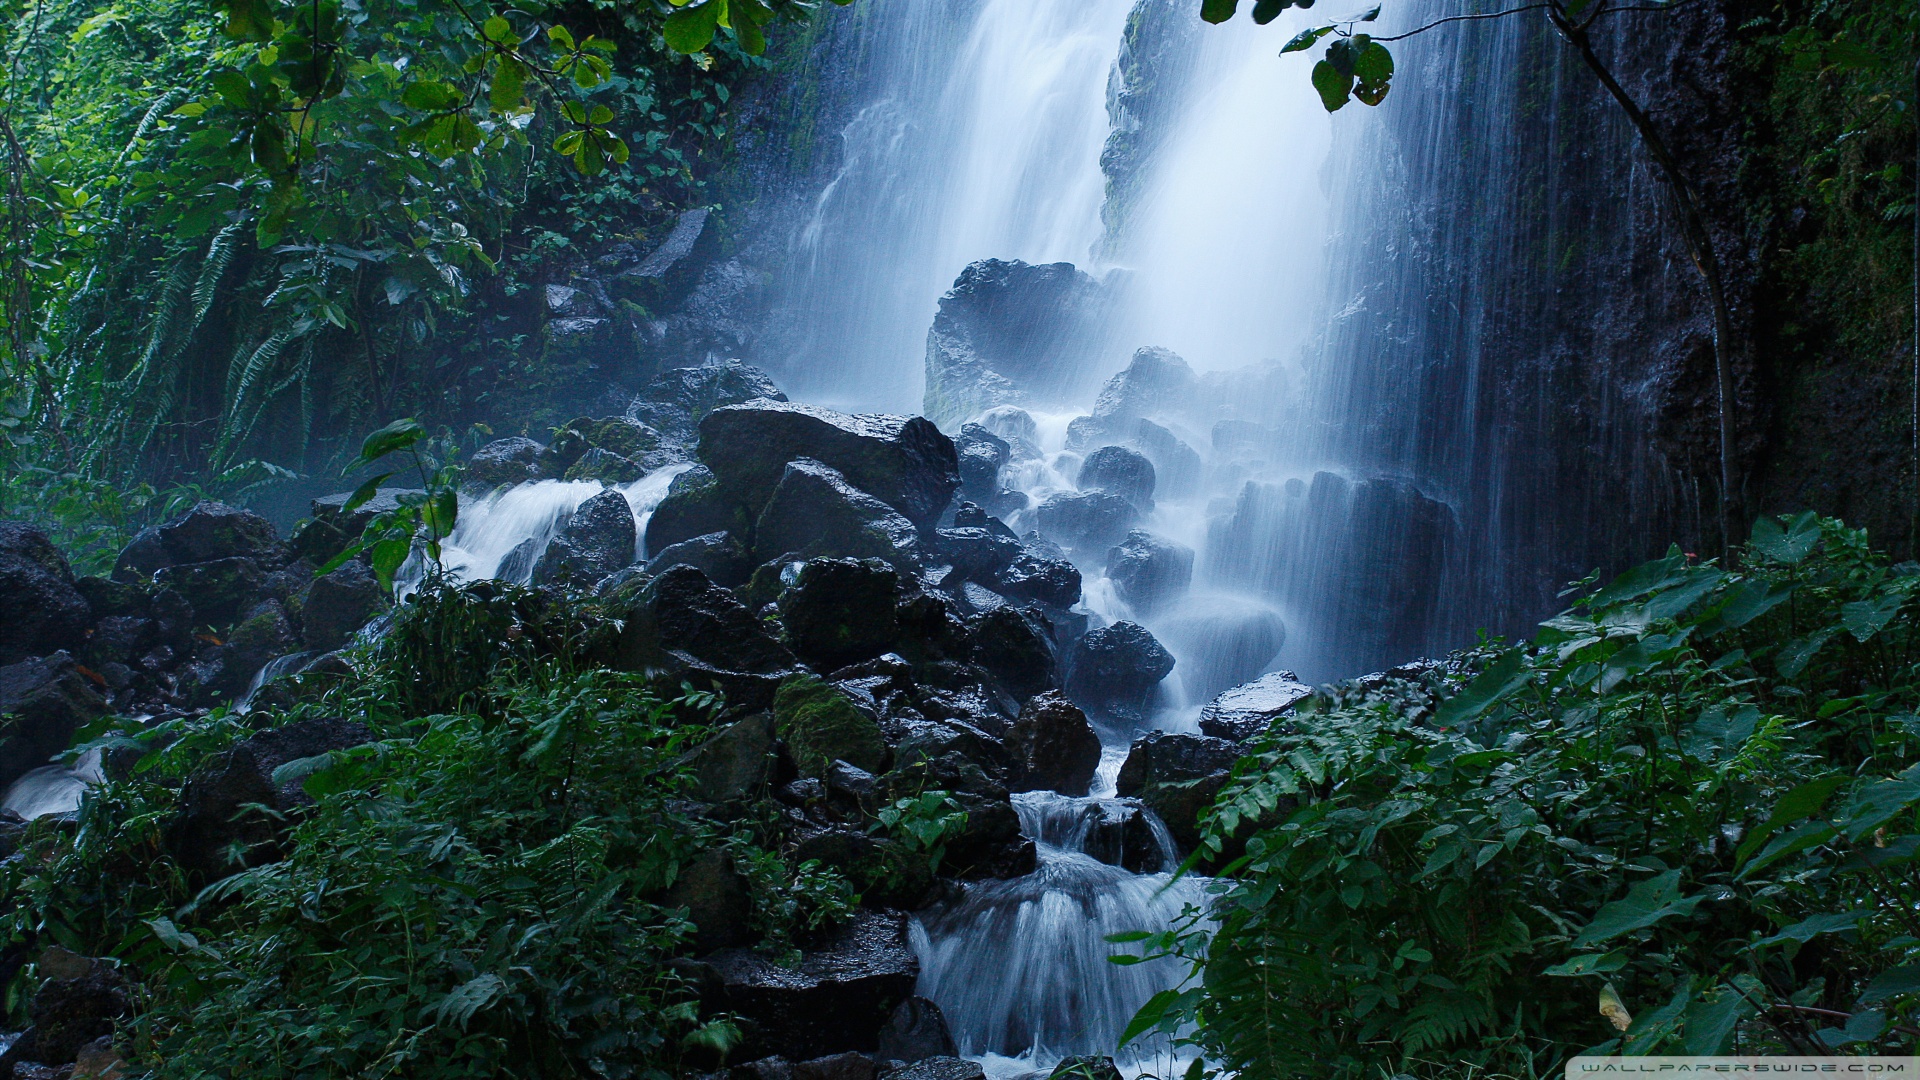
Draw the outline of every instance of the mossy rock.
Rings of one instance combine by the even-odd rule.
[[[617,416],[604,418],[577,417],[556,429],[549,444],[537,454],[535,468],[538,475],[551,478],[570,478],[567,472],[591,450],[598,449],[616,457],[635,461],[660,448],[663,437],[650,426],[630,418]],[[603,479],[596,475],[585,479]]]
[[[875,774],[885,771],[888,749],[877,722],[854,706],[850,700],[833,687],[810,675],[797,675],[782,682],[774,703],[776,730],[786,744],[802,775],[822,777],[836,758]]]

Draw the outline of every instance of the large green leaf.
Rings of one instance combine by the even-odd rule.
[[[1842,621],[1847,630],[1860,642],[1866,642],[1886,627],[1905,601],[1906,596],[1896,593],[1890,593],[1873,600],[1848,603],[1841,608]]]
[[[1755,578],[1745,580],[1728,590],[1725,601],[1713,618],[1701,625],[1702,634],[1711,635],[1741,627],[1758,618],[1787,600],[1793,595],[1796,586],[1786,583],[1776,583]]]
[[[1772,561],[1788,565],[1796,565],[1805,560],[1819,540],[1820,530],[1818,515],[1810,511],[1800,515],[1784,528],[1773,517],[1763,517],[1756,522],[1749,543]]]
[[[405,418],[395,421],[372,433],[364,440],[359,457],[348,471],[371,463],[391,453],[411,447],[425,437],[425,429],[418,421],[411,418]]]
[[[1868,910],[1816,915],[1786,927],[1775,934],[1754,943],[1755,948],[1787,942],[1804,943],[1821,934],[1851,929],[1859,920],[1873,914]]]
[[[721,15],[725,12],[726,0],[705,0],[699,4],[686,6],[670,14],[664,22],[662,32],[667,45],[677,52],[688,54],[697,53],[707,48],[715,35]]]
[[[1896,777],[1872,782],[1859,789],[1849,801],[1838,823],[1850,840],[1858,841],[1920,801],[1920,763],[1916,763]]]
[[[1632,886],[1626,898],[1604,905],[1588,925],[1582,929],[1571,944],[1573,948],[1589,948],[1624,934],[1655,925],[1666,918],[1690,914],[1704,896],[1679,897],[1681,870],[1674,869]]]
[[[1331,26],[1320,26],[1306,29],[1297,34],[1284,45],[1281,51],[1282,55],[1294,52],[1303,51],[1309,48],[1335,29]]]
[[[1339,111],[1350,99],[1354,78],[1349,74],[1343,74],[1325,59],[1316,63],[1311,76],[1312,84],[1320,96],[1324,107],[1330,112]]]
[[[1910,964],[1884,971],[1869,982],[1858,1002],[1863,1005],[1873,1004],[1895,997],[1920,994],[1920,964]]]
[[[1451,727],[1475,718],[1525,684],[1533,674],[1528,667],[1525,649],[1513,649],[1504,654],[1474,679],[1458,694],[1442,703],[1436,710],[1435,724],[1443,728]]]
[[[1232,18],[1237,10],[1238,0],[1202,0],[1201,17],[1207,22],[1216,24],[1225,22]]]
[[[1680,748],[1691,757],[1710,763],[1718,762],[1740,748],[1756,729],[1760,716],[1759,710],[1751,705],[1730,709],[1722,704],[1705,709],[1695,722],[1682,730],[1679,739]]]
[[[1832,637],[1835,632],[1830,629],[1793,640],[1781,647],[1775,658],[1775,668],[1783,678],[1792,679],[1798,676]]]

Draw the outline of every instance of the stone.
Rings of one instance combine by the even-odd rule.
[[[123,582],[139,582],[149,580],[154,572],[170,564],[172,560],[158,526],[149,526],[139,531],[118,556],[111,574],[113,580]]]
[[[313,803],[298,780],[276,785],[272,775],[282,764],[368,743],[375,737],[365,725],[337,718],[322,717],[297,721],[250,736],[204,763],[189,776],[181,791],[178,816],[167,826],[164,843],[182,868],[206,881],[221,878],[244,866],[258,865],[279,858],[279,842],[288,824],[257,812],[242,812],[246,804],[259,804],[284,814]]]
[[[516,436],[494,440],[480,447],[465,463],[461,477],[464,484],[485,488],[522,483],[539,478],[537,463],[544,446],[529,438]]]
[[[837,1054],[828,1055],[795,1064],[792,1071],[793,1080],[875,1080],[875,1063],[873,1058],[867,1054],[850,1051]]]
[[[676,543],[717,532],[735,531],[736,535],[744,535],[743,526],[751,524],[751,516],[724,496],[713,473],[704,467],[695,465],[676,475],[670,483],[667,494],[655,508],[648,521],[645,534],[646,552],[657,554]]]
[[[1056,658],[1049,625],[1041,612],[1027,608],[1019,608],[1009,604],[982,614],[974,625],[975,656],[981,666],[994,675],[1007,690],[1019,697],[1036,694],[1054,687]]]
[[[793,1080],[793,1063],[777,1054],[734,1066],[728,1072],[728,1080]]]
[[[218,627],[227,626],[253,607],[266,594],[267,575],[259,562],[248,557],[234,556],[202,562],[174,564],[157,571],[154,576],[155,584],[189,599],[197,622]]]
[[[697,953],[703,954],[745,943],[753,934],[751,926],[752,906],[748,884],[724,849],[709,848],[683,867],[663,898],[663,906],[687,909],[687,919],[694,925],[694,934],[690,943]]]
[[[784,402],[787,398],[765,372],[735,359],[716,365],[673,369],[661,374],[642,391],[629,410],[632,415],[680,442],[691,444],[697,439],[699,423],[714,409],[761,399]]]
[[[961,497],[983,505],[997,501],[1001,487],[1001,472],[1011,458],[1011,444],[978,423],[963,424],[955,441],[959,465]]]
[[[966,827],[959,836],[950,841],[941,868],[942,874],[969,880],[1016,878],[1032,873],[1037,868],[1037,851],[1032,840],[1023,835],[1018,815],[1003,789],[980,791],[980,783],[955,784],[950,773],[943,778],[937,769],[929,772],[953,791],[953,796],[966,813]]]
[[[1070,551],[1104,553],[1106,549],[1119,543],[1139,520],[1139,510],[1123,496],[1104,491],[1055,492],[1042,502],[1036,511],[1040,533]]]
[[[1191,584],[1195,557],[1194,549],[1137,529],[1129,532],[1120,544],[1107,550],[1106,574],[1120,597],[1137,612],[1150,615],[1186,593]]]
[[[388,600],[369,566],[357,560],[350,560],[331,572],[316,578],[309,587],[301,610],[304,641],[308,648],[323,652],[335,650],[347,644],[359,630],[388,606]]]
[[[1138,449],[1153,465],[1158,480],[1156,493],[1170,499],[1183,499],[1197,494],[1204,476],[1204,463],[1198,452],[1167,428],[1144,418],[1134,420],[1130,445]]]
[[[628,482],[645,471],[634,463],[660,448],[663,440],[660,433],[645,423],[625,416],[599,418],[578,417],[555,429],[549,443],[536,455],[535,470],[542,478],[599,479],[598,471],[634,474],[613,482]],[[582,475],[576,476],[573,471],[596,448],[603,452],[586,465]],[[616,462],[626,462],[624,468]]]
[[[721,531],[698,536],[670,545],[651,557],[646,566],[646,573],[656,575],[673,566],[684,565],[698,568],[717,584],[731,588],[745,583],[752,572],[751,561],[745,546],[729,532]]]
[[[76,1053],[71,1080],[121,1080],[128,1075],[128,1065],[114,1046],[112,1035],[103,1035],[84,1046]]]
[[[634,561],[637,531],[630,505],[618,490],[605,490],[580,504],[563,527],[551,540],[534,568],[531,580],[534,585],[555,584],[587,590]]]
[[[720,1004],[741,1018],[745,1044],[740,1051],[748,1059],[775,1054],[802,1061],[848,1051],[870,1052],[877,1047],[879,1032],[902,1001],[912,996],[919,966],[909,943],[906,916],[897,912],[862,910],[823,947],[805,952],[798,964],[790,967],[749,948],[729,949],[708,959],[721,981]]]
[[[1040,446],[1040,437],[1037,423],[1026,410],[1010,405],[1000,405],[980,413],[975,420],[979,425],[1009,444],[1010,460],[1015,462],[1037,460],[1043,456]]]
[[[13,717],[0,734],[0,793],[28,771],[47,765],[52,757],[68,749],[77,730],[107,711],[107,704],[94,683],[79,671],[71,655],[61,650],[48,656],[28,659],[0,668],[0,715]]]
[[[561,478],[569,482],[597,481],[607,485],[626,484],[641,478],[648,470],[640,463],[601,447],[591,447],[566,469]]]
[[[768,558],[785,552],[803,557],[819,556],[882,559],[906,568],[917,562],[918,535],[911,521],[883,502],[852,486],[838,471],[816,460],[801,458],[785,465],[779,482],[768,499],[755,527],[756,548]]]
[[[954,1057],[957,1053],[956,1045],[939,1006],[927,998],[915,996],[905,1000],[897,1007],[879,1033],[876,1056],[882,1060],[892,1060],[910,1064],[929,1058]]]
[[[1026,544],[1021,554],[1004,569],[995,574],[987,584],[996,593],[1015,600],[1031,600],[1064,610],[1080,602],[1082,592],[1082,574],[1073,563],[1063,558],[1055,558],[1036,550],[1033,544]]]
[[[1175,658],[1143,627],[1133,622],[1121,622],[1084,634],[1070,650],[1065,683],[1068,695],[1080,705],[1122,721],[1137,722],[1145,719],[1149,699],[1158,685],[1175,667]]]
[[[996,536],[1012,539],[1019,539],[1018,535],[999,518],[994,516],[978,505],[970,502],[962,502],[956,509],[953,525],[955,529],[981,529]]]
[[[1313,687],[1301,682],[1292,672],[1283,671],[1268,674],[1220,693],[1202,711],[1198,726],[1203,734],[1240,743],[1268,730],[1275,720],[1287,715],[1303,700],[1312,695]]]
[[[1008,529],[1005,533],[982,527],[957,527],[938,530],[935,535],[936,552],[938,557],[950,563],[955,571],[967,579],[983,583],[991,582],[1010,568],[1025,550]]]
[[[1009,787],[1014,791],[1049,790],[1072,797],[1086,796],[1101,759],[1101,741],[1084,712],[1056,690],[1032,696],[1007,734],[1005,743],[1019,765],[1018,778]]]
[[[1153,464],[1142,454],[1125,446],[1109,445],[1094,449],[1083,461],[1076,483],[1080,491],[1105,491],[1122,497],[1143,512],[1152,509],[1157,477]]]
[[[1059,1062],[1048,1076],[1048,1080],[1124,1080],[1112,1057],[1087,1055],[1066,1058]]]
[[[1230,771],[1243,752],[1237,744],[1210,736],[1152,731],[1135,740],[1119,772],[1115,788],[1120,796],[1136,797],[1160,818],[1182,850],[1192,850],[1199,840],[1198,820],[1230,777]]]
[[[886,1074],[885,1080],[985,1080],[986,1073],[982,1064],[948,1054],[920,1059]]]
[[[1191,662],[1182,672],[1183,689],[1191,700],[1204,700],[1258,676],[1273,662],[1286,641],[1286,627],[1278,612],[1262,603],[1231,596],[1205,595],[1192,597],[1155,623],[1168,643]]]
[[[874,869],[881,849],[879,840],[861,829],[841,826],[810,830],[795,842],[794,859],[798,864],[811,860],[838,870],[850,878],[866,878]],[[815,784],[819,781],[801,781]]]
[[[287,553],[271,523],[258,514],[215,501],[202,501],[185,514],[159,528],[160,537],[173,564],[203,563],[238,557],[269,564],[284,561]]]
[[[204,650],[181,676],[182,689],[198,704],[207,706],[240,700],[258,674],[271,660],[298,650],[300,640],[283,606],[276,600],[267,600],[258,605],[228,633],[220,645]]]
[[[1156,830],[1150,812],[1140,800],[1128,798],[1090,800],[1086,805],[1085,837],[1080,849],[1090,857],[1135,873],[1150,873],[1167,871],[1175,860],[1174,853],[1164,846]]]
[[[936,593],[922,593],[902,601],[896,608],[895,619],[897,638],[895,647],[905,658],[920,662],[965,659],[972,653],[973,645],[968,628],[950,599]]]
[[[889,756],[887,744],[876,720],[856,707],[843,692],[813,676],[793,675],[781,683],[774,702],[775,725],[801,775],[824,779],[834,761],[842,761],[874,774],[885,770]]]
[[[718,805],[746,800],[760,793],[772,779],[777,750],[773,718],[769,713],[759,713],[734,722],[687,754],[683,760],[694,778],[690,793],[698,801]]]
[[[924,412],[938,423],[948,426],[1003,404],[1059,405],[1072,393],[1074,376],[1095,357],[1104,336],[1102,322],[1114,296],[1101,282],[1066,262],[1039,265],[988,258],[965,267],[939,305],[927,338]]]
[[[769,633],[766,626],[729,591],[715,584],[694,566],[678,565],[667,569],[647,583],[629,612],[617,650],[622,664],[628,670],[667,670],[690,663],[724,671],[769,674],[787,671],[797,664],[792,653]]]
[[[81,1050],[99,1039],[113,1035],[115,1021],[131,1012],[131,1001],[124,978],[114,963],[96,959],[82,976],[49,979],[40,986],[32,999],[31,1059],[45,1065],[65,1065],[74,1062]]]
[[[0,666],[65,649],[76,650],[85,642],[86,631],[93,618],[91,606],[77,588],[70,566],[41,530],[20,522],[0,522]]]
[[[500,561],[493,576],[497,579],[521,585],[528,584],[546,546],[545,538],[538,536],[531,536],[516,544]]]
[[[895,607],[899,576],[887,563],[877,560],[815,558],[804,563],[793,586],[783,593],[778,603],[791,647],[802,660],[821,670],[830,671],[879,656],[889,648],[895,636]]]
[[[1169,349],[1150,346],[1137,350],[1126,369],[1109,379],[1096,399],[1092,414],[1093,423],[1080,429],[1088,435],[1102,435],[1111,438],[1129,436],[1136,419],[1179,411],[1191,403],[1201,383],[1187,362]],[[1081,450],[1100,444],[1092,441],[1076,441],[1074,432],[1070,427],[1068,449]]]
[[[700,422],[699,455],[723,485],[747,505],[762,505],[782,481],[788,462],[807,457],[841,473],[847,483],[895,509],[918,528],[931,530],[948,507],[960,483],[957,455],[952,441],[926,418],[883,415],[849,415],[818,407],[765,400],[715,409]]]

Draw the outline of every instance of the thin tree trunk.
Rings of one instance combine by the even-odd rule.
[[[1743,524],[1739,480],[1735,463],[1735,392],[1731,353],[1733,345],[1732,321],[1725,294],[1722,271],[1694,191],[1657,127],[1625,90],[1595,50],[1585,25],[1572,18],[1558,0],[1547,10],[1550,21],[1580,55],[1625,112],[1656,163],[1679,209],[1684,238],[1692,261],[1705,281],[1712,310],[1714,355],[1718,402],[1720,496],[1719,525],[1723,554],[1732,557],[1735,524]]]

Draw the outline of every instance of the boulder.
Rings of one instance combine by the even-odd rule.
[[[35,656],[43,656],[62,649],[79,649],[94,615],[86,598],[79,591],[67,562],[42,531],[20,522],[0,522],[0,666]]]
[[[1191,403],[1201,383],[1188,364],[1170,349],[1149,346],[1137,350],[1127,368],[1108,380],[1096,400],[1091,416],[1077,419],[1068,427],[1068,449],[1083,450],[1102,444],[1097,440],[1129,437],[1137,419],[1181,410]]]
[[[777,750],[773,718],[769,713],[758,713],[733,723],[688,753],[683,760],[694,780],[689,795],[701,802],[718,805],[742,801],[759,794],[772,779]]]
[[[158,526],[150,526],[140,530],[119,554],[110,576],[117,582],[139,582],[149,580],[154,573],[172,562]]]
[[[752,573],[751,561],[745,547],[730,532],[720,531],[699,536],[667,546],[652,557],[646,565],[646,573],[656,575],[673,566],[688,565],[700,570],[716,583],[731,588],[744,583]]]
[[[875,1060],[867,1054],[848,1051],[797,1063],[792,1068],[792,1080],[875,1080]]]
[[[218,646],[203,650],[180,675],[181,688],[196,704],[207,706],[238,701],[245,695],[256,676],[270,661],[299,649],[300,640],[283,606],[276,600],[265,600],[247,613],[247,617],[235,625]]]
[[[838,471],[818,461],[803,458],[786,464],[779,482],[768,499],[755,527],[756,545],[762,555],[771,557],[784,552],[804,556],[879,558],[903,567],[915,564],[919,538],[912,522],[883,502],[852,486]]]
[[[1160,818],[1182,850],[1191,850],[1199,840],[1198,818],[1212,803],[1229,778],[1232,767],[1243,753],[1237,744],[1209,736],[1151,731],[1134,742],[1118,776],[1116,788],[1119,795],[1137,798]]]
[[[791,652],[768,632],[767,627],[728,590],[716,585],[694,566],[673,566],[649,581],[630,610],[618,645],[620,661],[627,670],[669,670],[689,664],[725,671],[767,675],[792,669],[796,662]]]
[[[716,365],[673,369],[661,374],[642,391],[630,408],[630,414],[681,443],[691,444],[697,439],[699,423],[714,409],[761,399],[784,402],[787,398],[763,371],[734,359]]]
[[[1070,651],[1065,682],[1067,693],[1076,703],[1117,720],[1134,724],[1145,720],[1152,692],[1175,667],[1174,657],[1143,627],[1133,622],[1121,622],[1084,634]]]
[[[1107,552],[1106,574],[1120,597],[1137,612],[1150,614],[1183,595],[1191,585],[1195,556],[1193,549],[1138,529],[1129,532],[1124,540]]]
[[[687,909],[687,919],[695,926],[691,943],[695,951],[702,954],[745,943],[753,934],[750,922],[753,912],[748,884],[724,849],[711,847],[679,870],[678,876],[663,898],[663,906]]]
[[[417,489],[388,488],[380,490],[368,501],[349,513],[344,508],[352,495],[351,491],[315,498],[310,504],[311,517],[297,525],[290,541],[292,552],[316,565],[323,565],[361,537],[367,524],[378,514],[392,512],[400,506],[399,498],[404,495],[425,495]]]
[[[387,606],[388,600],[369,566],[357,560],[350,560],[331,572],[315,579],[309,588],[302,609],[303,638],[308,648],[323,652],[337,649],[348,643],[356,633]]]
[[[465,464],[462,474],[464,484],[483,488],[519,484],[539,477],[537,464],[543,445],[529,438],[515,436],[495,440],[480,447]]]
[[[987,584],[994,593],[1016,600],[1030,600],[1061,609],[1069,608],[1080,601],[1082,592],[1082,576],[1077,566],[1063,558],[1055,558],[1036,550],[1032,544],[1026,544],[1022,552],[1004,569],[995,574]]]
[[[1041,442],[1037,423],[1026,410],[1010,405],[1002,405],[986,410],[975,419],[979,425],[1009,444],[1010,461],[1017,462],[1036,460],[1042,457]]]
[[[70,1080],[124,1080],[133,1072],[114,1045],[112,1035],[104,1035],[84,1046],[77,1052]]]
[[[833,1053],[875,1050],[880,1032],[901,1002],[912,996],[919,966],[909,943],[906,916],[897,912],[861,911],[824,947],[806,952],[796,966],[784,966],[775,959],[752,949],[730,949],[708,959],[722,986],[717,1004],[740,1017],[745,1038],[741,1056],[751,1059],[774,1054],[805,1061]]]
[[[1048,1080],[1124,1080],[1112,1057],[1087,1055],[1066,1058],[1059,1062],[1048,1076]]]
[[[1011,539],[1019,539],[1018,535],[1005,522],[974,503],[964,501],[956,508],[953,525],[955,529],[981,529],[994,535]]]
[[[1206,735],[1235,742],[1242,742],[1269,729],[1275,720],[1292,712],[1299,702],[1312,695],[1314,689],[1301,681],[1291,671],[1272,673],[1222,692],[1203,708],[1199,722],[1200,730]]]
[[[894,508],[918,528],[931,530],[947,508],[960,483],[957,455],[952,441],[926,418],[882,415],[848,415],[808,405],[763,400],[713,410],[700,422],[700,457],[726,487],[748,506],[762,505],[782,481],[788,462],[807,457],[841,473],[847,483]]]
[[[985,1080],[986,1074],[983,1066],[977,1062],[955,1056],[944,1055],[920,1059],[886,1074],[884,1080]]]
[[[1025,550],[1020,542],[1007,531],[1001,532],[982,527],[956,527],[937,531],[935,538],[937,556],[949,563],[963,578],[983,583],[991,582],[1010,567]]]
[[[975,656],[982,667],[995,676],[1006,689],[1017,696],[1034,695],[1050,689],[1055,684],[1055,656],[1050,627],[1044,615],[1030,608],[1018,608],[1010,604],[994,609],[979,617],[974,626]]]
[[[935,768],[927,771],[933,786],[945,785],[966,813],[966,827],[960,835],[949,842],[941,867],[941,873],[969,880],[1018,878],[1031,873],[1037,868],[1037,851],[1032,840],[1023,834],[1018,814],[1003,789],[977,790],[983,785],[956,783],[951,771]]]
[[[656,554],[675,544],[703,535],[732,530],[738,535],[745,533],[741,526],[751,525],[751,517],[722,493],[714,474],[703,466],[696,465],[676,475],[669,485],[668,492],[649,517],[645,534],[646,552]]]
[[[545,538],[541,536],[530,536],[517,544],[502,557],[492,576],[499,580],[521,585],[528,584],[546,546]]]
[[[551,540],[534,568],[531,580],[535,585],[556,584],[587,590],[634,561],[637,532],[631,508],[623,494],[614,490],[605,490],[581,503],[564,526]]]
[[[549,443],[536,455],[535,468],[540,478],[601,479],[598,475],[574,475],[573,471],[594,449],[602,452],[584,470],[587,474],[602,470],[633,473],[616,483],[636,479],[647,470],[637,464],[661,447],[661,434],[645,423],[623,416],[599,418],[578,417],[555,429]],[[624,470],[615,464],[615,460],[627,462]]]
[[[47,979],[35,992],[30,1009],[32,1027],[21,1038],[21,1045],[9,1048],[9,1058],[17,1052],[20,1058],[55,1067],[74,1063],[80,1052],[98,1039],[113,1035],[116,1021],[132,1010],[126,980],[112,961],[79,957],[81,970]]]
[[[1167,872],[1175,860],[1171,845],[1160,838],[1165,828],[1156,829],[1152,814],[1140,800],[1128,798],[1088,800],[1085,806],[1084,838],[1079,846],[1085,854],[1109,865],[1115,865],[1134,873]]]
[[[202,562],[173,564],[155,572],[153,580],[160,588],[171,590],[190,600],[195,621],[220,628],[229,625],[254,606],[265,596],[268,583],[267,574],[260,563],[249,557],[234,556]]]
[[[1273,662],[1286,640],[1286,626],[1276,610],[1257,602],[1229,596],[1205,595],[1192,597],[1156,622],[1165,638],[1187,660],[1180,677],[1188,700],[1204,700],[1258,676]]]
[[[841,761],[873,774],[885,770],[890,752],[876,720],[855,706],[843,692],[811,675],[800,674],[782,681],[774,701],[775,728],[803,777],[825,778],[834,762]]]
[[[998,501],[1001,489],[1001,472],[1011,458],[1011,447],[1008,442],[979,424],[967,423],[962,426],[955,442],[961,482],[960,493],[962,498],[984,505]]]
[[[104,665],[115,664],[131,665],[158,640],[156,624],[153,619],[130,615],[115,615],[101,618],[96,624],[81,655],[85,664],[98,672]]]
[[[889,648],[895,636],[895,607],[899,576],[887,563],[877,560],[815,558],[803,565],[793,586],[783,593],[778,603],[791,647],[800,658],[820,670],[830,671],[876,657]]]
[[[1170,499],[1187,498],[1197,493],[1204,476],[1204,463],[1198,452],[1168,429],[1142,417],[1134,422],[1130,444],[1141,452],[1153,465],[1157,479],[1156,493]]]
[[[1015,791],[1050,790],[1060,794],[1078,797],[1087,795],[1101,758],[1102,744],[1084,712],[1056,690],[1032,696],[1006,735],[1005,744],[1018,763],[1017,778],[1009,787]]]
[[[48,656],[28,659],[0,668],[0,714],[14,718],[0,732],[0,793],[28,771],[47,765],[52,757],[68,749],[77,730],[107,711],[107,704],[92,681],[80,672],[71,655],[61,650]]]
[[[1040,533],[1070,551],[1091,553],[1104,551],[1120,542],[1139,520],[1139,512],[1135,505],[1122,496],[1106,491],[1057,492],[1042,502],[1036,511]]]
[[[159,528],[160,537],[172,564],[202,563],[231,558],[246,558],[269,564],[284,561],[287,552],[270,522],[258,514],[215,501],[202,501],[185,514]]]
[[[1157,481],[1155,469],[1151,462],[1139,452],[1123,446],[1107,445],[1093,450],[1083,461],[1076,483],[1080,491],[1103,491],[1120,496],[1142,511],[1151,509]]]
[[[1015,260],[986,259],[967,265],[941,300],[927,338],[924,411],[937,422],[949,425],[1003,404],[1057,405],[1075,391],[1075,375],[1094,359],[1104,338],[1102,323],[1114,296],[1101,282],[1066,262],[1034,265]]]
[[[876,1057],[910,1064],[930,1058],[953,1058],[957,1053],[955,1043],[942,1013],[937,1004],[924,997],[909,997],[897,1007],[879,1034]]]
[[[570,482],[597,481],[606,485],[627,484],[639,479],[649,471],[643,464],[601,447],[591,447],[566,469],[561,479]]]
[[[239,868],[230,856],[237,855],[240,866],[258,865],[279,858],[279,842],[289,823],[245,807],[255,803],[283,814],[313,803],[298,779],[275,785],[272,773],[286,763],[368,743],[374,733],[362,724],[337,718],[303,719],[249,737],[204,763],[189,776],[181,791],[178,816],[166,828],[166,848],[184,869],[206,880],[221,878]]]

